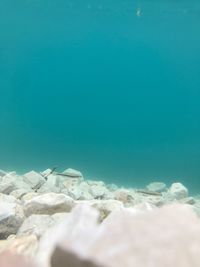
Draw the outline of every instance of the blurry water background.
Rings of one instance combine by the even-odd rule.
[[[160,180],[169,183],[173,181],[181,181],[192,190],[200,191],[200,12],[200,1],[193,0],[74,0],[0,0],[0,168],[22,172],[32,169],[39,170],[58,165],[62,168],[73,167],[81,170],[87,178],[99,179],[128,186],[142,186],[154,180]]]

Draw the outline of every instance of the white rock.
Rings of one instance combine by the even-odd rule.
[[[17,189],[13,191],[10,193],[10,196],[12,196],[18,199],[20,199],[25,195],[30,192],[30,190],[24,189]]]
[[[2,179],[0,185],[0,192],[5,194],[9,194],[13,191],[19,189],[23,189],[29,191],[31,191],[32,190],[30,186],[31,185],[24,181],[24,177],[16,175],[15,173],[11,173],[2,177]]]
[[[40,174],[34,171],[31,171],[25,174],[24,175],[25,180],[26,178],[27,183],[29,183],[30,184],[32,189],[37,189],[41,187],[45,182],[46,181],[44,177]]]
[[[79,200],[81,198],[82,194],[80,188],[76,187],[72,188],[73,187],[66,189],[64,189],[60,192],[69,196],[75,200]]]
[[[36,238],[39,238],[44,234],[46,230],[56,224],[53,218],[49,215],[36,215],[34,214],[25,219],[25,220],[19,229],[17,233],[18,236],[25,235],[34,235],[38,237]]]
[[[71,213],[57,213],[55,215],[54,213],[51,217],[53,220],[55,225],[56,224],[60,223],[64,221],[68,218],[69,218],[70,214]]]
[[[173,198],[179,200],[183,198],[187,198],[188,196],[188,190],[185,186],[180,183],[173,183],[170,188],[169,187],[168,194]]]
[[[13,196],[0,193],[0,205],[3,201],[3,203],[14,203],[19,204],[20,203],[19,200],[18,200]]]
[[[75,201],[76,205],[83,205],[83,204],[91,207],[97,209],[100,213],[101,220],[102,220],[108,216],[111,212],[122,209],[124,207],[122,202],[115,200],[87,200],[83,201]]]
[[[16,234],[24,219],[25,219],[23,209],[21,206],[15,203],[3,202],[2,200],[0,203],[0,239],[4,239],[10,235],[12,234]]]
[[[48,267],[51,261],[51,267],[79,266],[80,267],[88,266],[95,267],[99,266],[106,267],[131,267],[135,266],[140,267],[148,266],[159,267],[163,266],[168,267],[176,266],[177,267],[199,267],[200,228],[200,221],[194,213],[188,206],[182,205],[172,205],[156,209],[150,212],[139,213],[137,214],[129,209],[123,209],[122,212],[117,212],[109,216],[100,224],[98,224],[98,219],[93,210],[83,206],[73,210],[70,217],[63,224],[58,226],[50,233],[42,238],[38,256],[42,267]]]
[[[2,177],[6,175],[7,174],[4,170],[0,170],[0,177]]]
[[[6,194],[10,194],[12,191],[16,189],[15,184],[12,182],[8,182],[4,183],[6,182],[1,182],[0,185],[0,193]]]
[[[134,201],[134,196],[133,192],[129,191],[131,190],[121,189],[116,190],[113,194],[114,194],[114,199],[118,200],[124,203],[124,204],[133,203]]]
[[[49,215],[61,212],[69,212],[72,208],[74,206],[74,202],[73,199],[63,194],[50,193],[46,193],[46,194],[39,195],[30,199],[31,200],[25,200],[24,203],[24,211],[26,215],[26,216],[30,216],[32,214],[45,214]]]
[[[75,178],[73,177],[77,178],[75,177],[79,178],[83,177],[82,173],[81,172],[71,168],[69,168],[67,169],[62,173],[70,177]]]
[[[150,183],[147,187],[147,189],[150,191],[158,192],[160,193],[166,190],[166,188],[167,188],[165,183],[159,182],[154,182]]]
[[[100,184],[94,184],[90,186],[90,191],[94,198],[97,199],[101,199],[106,198],[109,194],[110,192],[109,191],[104,185]]]
[[[57,176],[53,174],[50,174],[47,178],[47,179],[44,184],[40,187],[41,188],[36,191],[39,193],[50,193],[48,192],[60,193],[61,189],[58,187],[57,180]]]

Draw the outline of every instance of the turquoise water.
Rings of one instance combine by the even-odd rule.
[[[0,115],[0,168],[4,169],[17,170],[21,172],[32,169],[39,170],[56,165],[62,168],[71,167],[79,169],[89,178],[100,179],[124,185],[143,185],[153,180],[161,180],[167,183],[178,180],[183,182],[192,190],[200,190],[200,17],[200,1],[172,1],[94,0],[90,1],[76,0],[72,1],[64,0],[30,0],[24,1],[0,0],[0,88],[1,92]]]

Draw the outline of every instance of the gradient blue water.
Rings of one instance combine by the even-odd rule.
[[[1,0],[0,5],[0,159],[1,169],[15,169],[22,172],[31,169],[39,170],[56,164],[62,168],[71,167],[80,169],[90,178],[97,178],[127,185],[142,185],[154,180],[162,180],[168,183],[175,180],[182,181],[192,189],[200,190],[200,17],[200,2],[193,0],[182,1],[162,0],[143,1],[123,0],[94,0],[90,1],[76,0],[29,0],[25,1]]]

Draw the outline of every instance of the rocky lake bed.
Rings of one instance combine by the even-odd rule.
[[[152,182],[144,188],[123,188],[113,184],[107,184],[102,181],[86,180],[80,171],[68,168],[61,173],[48,169],[42,172],[31,171],[22,175],[12,172],[6,172],[0,169],[0,267],[26,267],[30,266],[39,267],[132,267],[150,266],[154,267],[169,266],[192,267],[200,266],[199,256],[200,250],[200,196],[190,196],[187,188],[181,183],[176,181],[168,187],[162,182]]]

